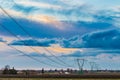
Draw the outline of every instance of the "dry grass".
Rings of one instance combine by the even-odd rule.
[[[44,79],[40,78],[0,78],[0,80],[120,80],[120,79],[73,79],[63,78],[57,79],[59,78],[42,78]]]

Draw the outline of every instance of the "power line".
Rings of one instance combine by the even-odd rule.
[[[18,37],[12,32],[3,25],[1,23],[0,26],[10,33],[12,35],[18,39],[20,40],[22,39]],[[44,57],[55,63],[59,64],[60,66],[60,64],[48,57],[49,56],[41,55]],[[29,46],[31,49],[37,52],[39,52],[37,50],[30,46]],[[23,42],[26,46],[26,43],[24,41]]]
[[[62,60],[60,59],[56,56],[54,57],[63,63],[66,64],[71,67],[72,67],[72,66],[66,63]],[[45,48],[44,49],[53,55],[52,52]]]
[[[4,44],[14,49],[20,53],[21,53],[25,56],[29,57],[29,58],[34,60],[40,63],[54,67],[52,66],[55,66],[41,61],[40,60],[33,57],[29,55],[26,55],[28,54],[24,52],[20,50],[19,50],[16,48],[7,44],[7,42],[3,41]]]
[[[22,27],[24,26],[22,26],[10,15],[6,12],[7,11],[3,9],[1,5],[0,7],[1,9],[6,15],[7,13],[7,15],[14,23],[18,25],[18,27],[22,29],[27,35],[33,39],[31,34]],[[56,58],[57,60],[64,64],[69,66],[70,67],[72,67],[67,64],[63,61],[61,60],[56,56],[50,52],[50,54]],[[48,51],[45,47],[44,49]],[[32,48],[35,50],[36,52],[36,49]],[[37,44],[39,44],[38,42]],[[56,62],[55,60],[54,62]],[[35,40],[35,39],[34,38],[34,40]],[[37,52],[38,52],[39,51],[37,51]],[[64,62],[65,63],[63,63],[63,62]]]
[[[0,7],[4,12],[5,13],[18,25],[19,25],[20,28],[31,37],[31,35],[22,27],[20,27],[22,26],[18,24],[6,11],[0,6]],[[55,61],[48,57],[47,56],[48,59],[58,64],[59,64],[59,63]],[[37,52],[39,52],[37,50],[31,47],[30,48],[32,49]],[[57,57],[51,53],[51,55],[55,57],[57,59],[59,58]],[[21,39],[14,34],[14,36],[15,36],[21,40]],[[47,51],[48,51],[45,47],[44,49]],[[61,60],[59,59],[59,61],[63,61]],[[12,34],[13,36],[13,33]],[[25,43],[25,45],[26,45],[26,44]],[[64,64],[65,64],[65,63],[64,62]]]

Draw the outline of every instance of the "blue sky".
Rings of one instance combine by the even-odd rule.
[[[103,69],[120,69],[119,61],[120,59],[120,42],[119,44],[120,38],[120,0],[112,1],[114,0],[92,0],[94,1],[86,0],[32,0],[1,0],[0,2],[0,6],[11,16],[15,19],[20,26],[19,26],[7,15],[0,9],[0,24],[1,24],[11,32],[12,33],[7,32],[1,25],[0,28],[0,48],[1,46],[0,53],[0,68],[2,68],[6,65],[14,66],[18,69],[40,69],[44,67],[47,69],[63,68],[65,69],[69,66],[65,67],[67,66],[63,63],[66,63],[70,65],[76,65],[72,68],[78,69],[78,67],[75,60],[77,58],[84,58],[88,60],[83,68],[87,69],[91,69],[90,68],[89,62],[96,62],[102,70]],[[35,58],[47,64],[51,63],[50,64],[54,65],[54,67],[52,66],[43,64],[29,58],[20,53],[14,49],[10,48],[9,46],[14,47],[30,56]],[[23,27],[25,31],[24,31],[19,27],[21,26]],[[8,44],[10,46],[4,45],[4,42]],[[53,55],[57,56],[57,60]],[[50,59],[46,58],[46,56],[50,58]],[[50,61],[51,58],[54,61]],[[62,59],[62,63],[60,62]]]

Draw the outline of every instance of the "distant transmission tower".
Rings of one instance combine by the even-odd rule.
[[[95,64],[95,62],[88,62],[90,63],[91,71],[92,72],[94,68]]]
[[[84,59],[79,59],[78,57],[77,61],[79,69],[80,74],[83,74],[83,67],[86,60]]]
[[[98,70],[99,68],[98,64],[97,64],[94,62],[89,62],[91,67],[91,72],[93,72],[93,70]]]

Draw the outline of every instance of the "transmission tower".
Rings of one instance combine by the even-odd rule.
[[[79,59],[78,57],[77,61],[79,69],[80,74],[83,74],[83,67],[86,60],[84,59]]]
[[[91,69],[91,73],[93,71],[95,64],[95,62],[89,62]]]
[[[98,64],[95,63],[97,62],[89,62],[91,67],[91,72],[93,72],[93,70],[98,70],[99,68]]]

